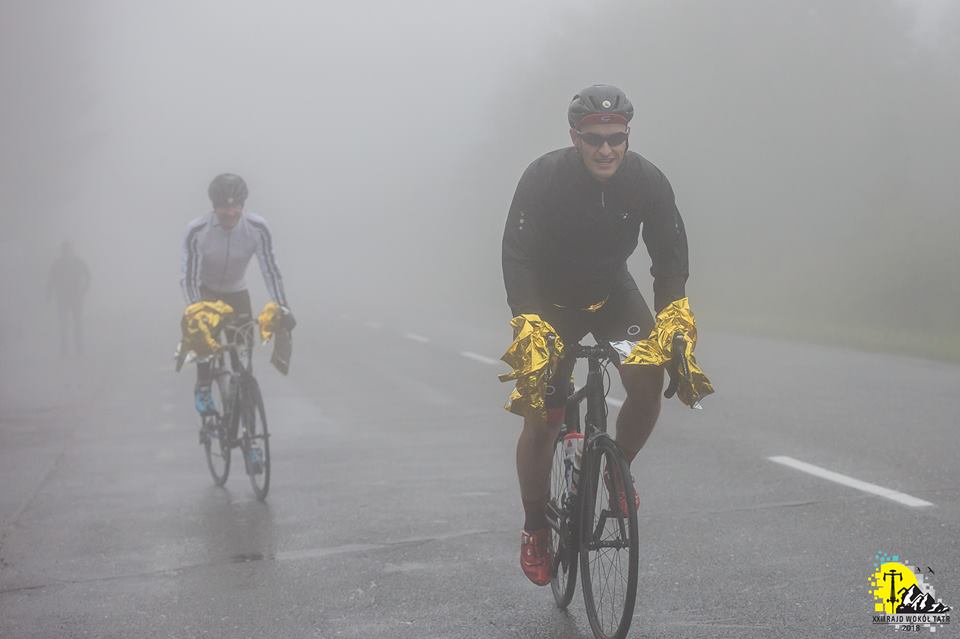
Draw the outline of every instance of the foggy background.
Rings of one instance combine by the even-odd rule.
[[[960,3],[953,0],[486,0],[307,2],[86,0],[81,2],[0,1],[0,635],[7,637],[126,636],[589,637],[579,595],[568,615],[522,578],[515,563],[520,509],[514,464],[519,419],[501,409],[510,387],[495,380],[511,336],[499,262],[502,228],[517,181],[530,161],[569,142],[565,109],[576,91],[592,83],[619,84],[636,105],[630,146],[661,168],[671,181],[689,236],[691,274],[687,289],[699,326],[698,361],[718,389],[700,413],[672,400],[632,471],[642,492],[642,592],[633,637],[854,637],[871,622],[865,582],[872,553],[884,548],[928,568],[947,605],[954,606],[960,515],[956,401],[960,366],[851,348],[960,360],[959,162]],[[180,262],[185,225],[211,209],[205,190],[213,175],[230,171],[251,185],[247,209],[265,216],[272,228],[287,295],[298,320],[289,378],[267,365],[270,348],[258,348],[256,369],[269,413],[275,473],[267,504],[255,501],[236,452],[230,483],[215,489],[200,459],[191,367],[172,373],[182,311]],[[56,309],[45,290],[50,267],[65,239],[89,265],[94,282],[87,301],[87,355],[59,358]],[[788,457],[930,502],[921,510],[774,463],[771,456]],[[650,299],[649,256],[641,243],[629,266]],[[255,310],[267,300],[255,259],[247,273]],[[626,395],[614,375],[608,400],[615,408]]]
[[[205,187],[217,172],[239,172],[251,186],[247,209],[264,215],[272,226],[290,303],[304,330],[323,335],[325,314],[346,312],[386,323],[464,322],[509,334],[500,267],[500,235],[513,190],[524,166],[541,154],[568,143],[565,107],[577,89],[595,82],[619,84],[637,105],[630,147],[658,165],[672,182],[689,233],[691,274],[688,291],[702,330],[735,329],[945,357],[960,357],[956,326],[960,302],[960,266],[953,249],[960,232],[957,173],[960,9],[950,1],[646,2],[358,2],[350,4],[211,2],[41,4],[6,0],[0,6],[3,151],[0,157],[0,291],[4,300],[0,340],[7,387],[40,352],[56,350],[53,306],[43,299],[48,270],[62,240],[71,240],[94,274],[88,305],[89,350],[103,356],[149,344],[142,356],[164,366],[178,336],[181,239],[186,222],[210,210]],[[642,243],[630,264],[642,291],[650,292],[649,259]],[[258,266],[247,271],[256,309],[265,301]]]

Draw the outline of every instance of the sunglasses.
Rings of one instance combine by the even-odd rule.
[[[628,141],[628,132],[618,132],[605,136],[595,133],[586,133],[577,131],[577,136],[586,144],[595,148],[601,148],[605,142],[612,148],[622,145]]]

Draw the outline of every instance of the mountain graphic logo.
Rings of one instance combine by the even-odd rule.
[[[873,598],[872,624],[877,625],[891,625],[893,630],[919,630],[923,627],[935,632],[937,627],[949,625],[951,607],[938,598],[936,590],[930,580],[935,574],[930,567],[925,573],[920,566],[929,566],[905,561],[900,555],[877,552],[874,557],[873,568],[867,579],[869,590]]]
[[[951,608],[936,600],[932,594],[923,592],[915,583],[909,589],[905,588],[898,593],[899,598],[902,603],[896,609],[896,614],[940,614],[949,612]]]

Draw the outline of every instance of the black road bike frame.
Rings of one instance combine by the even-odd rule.
[[[257,497],[261,500],[265,499],[269,486],[270,469],[269,438],[259,385],[253,374],[253,343],[257,323],[249,318],[224,324],[222,349],[210,357],[212,378],[217,383],[222,401],[223,415],[204,418],[204,434],[221,446],[225,467],[221,476],[210,466],[215,482],[219,485],[225,484],[229,470],[230,449],[240,448],[243,454],[244,466]],[[262,458],[255,463],[249,458],[253,447],[259,448]],[[208,463],[210,454],[209,445],[205,443],[208,448]],[[228,356],[230,360],[230,366],[225,362]],[[245,427],[241,432],[242,421]]]
[[[552,493],[546,508],[547,519],[552,531],[551,549],[555,552],[551,586],[558,606],[564,608],[571,602],[576,585],[578,563],[590,625],[597,637],[620,638],[628,633],[636,601],[639,553],[637,536],[639,532],[636,510],[633,506],[633,487],[626,458],[607,432],[606,365],[621,361],[618,353],[609,342],[600,340],[595,346],[569,345],[563,354],[565,358],[587,359],[588,367],[586,382],[581,388],[575,388],[572,380],[547,380],[547,389],[566,383],[569,393],[565,407],[564,423],[556,447],[564,435],[572,433],[584,433],[579,482],[575,495],[569,493],[561,479],[551,478]],[[585,573],[591,560],[587,553],[604,553],[608,549],[628,552],[628,577],[622,606],[616,629],[610,634],[603,628],[595,598],[593,578]],[[614,464],[622,482],[627,512],[602,507],[596,523],[594,519],[600,475],[601,457]],[[664,395],[670,398],[676,391],[681,377],[689,373],[684,355],[685,339],[679,334],[674,336],[672,346],[675,356],[667,367],[671,381]],[[603,534],[611,520],[615,533],[611,539]],[[585,401],[586,409],[581,423],[581,406]],[[554,474],[562,469],[557,466],[555,449]],[[553,348],[553,338],[548,338],[549,347]]]

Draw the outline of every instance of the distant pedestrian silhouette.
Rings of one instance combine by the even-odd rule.
[[[48,299],[55,298],[57,306],[60,336],[60,356],[66,356],[68,349],[69,335],[72,331],[74,351],[80,355],[83,351],[83,328],[82,321],[83,301],[91,282],[90,272],[85,262],[74,254],[70,242],[62,242],[60,256],[54,261],[50,274],[47,290]]]

